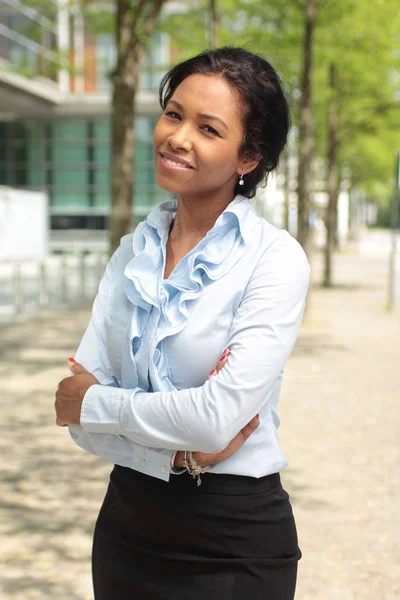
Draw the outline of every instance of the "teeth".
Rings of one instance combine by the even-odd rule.
[[[176,167],[186,168],[190,168],[190,167],[182,163],[178,162],[176,162],[168,158],[164,155],[163,156],[164,160],[170,165]]]

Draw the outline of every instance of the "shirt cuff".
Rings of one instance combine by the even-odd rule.
[[[122,401],[122,390],[119,388],[115,388],[96,384],[89,387],[83,399],[80,418],[80,424],[86,431],[94,433],[112,433],[122,435],[119,419],[120,409]]]
[[[74,426],[73,439],[76,441],[78,431],[84,430],[89,434],[113,434],[124,440],[125,435],[119,420],[120,409],[123,398],[123,390],[119,388],[113,388],[100,385],[93,385],[87,391],[84,397],[81,410],[80,427]],[[133,443],[133,449],[130,467],[137,471],[163,480],[168,482],[172,471],[170,464],[173,451],[164,449],[146,447],[129,440],[129,443]],[[97,453],[104,457],[104,453]]]
[[[185,472],[187,470],[183,467],[174,467],[174,463],[177,452],[176,450],[172,455],[170,460],[170,464],[171,474],[177,474],[179,475]]]

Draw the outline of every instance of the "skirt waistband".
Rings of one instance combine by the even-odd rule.
[[[111,481],[128,488],[133,488],[137,485],[143,488],[152,488],[152,492],[171,493],[188,493],[192,492],[198,494],[202,493],[215,494],[240,495],[251,495],[265,492],[281,486],[280,473],[275,473],[259,478],[238,475],[205,473],[201,477],[201,485],[197,487],[197,481],[187,473],[171,475],[169,482],[167,482],[139,472],[129,468],[116,465],[111,475]]]

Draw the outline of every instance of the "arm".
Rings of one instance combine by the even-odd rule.
[[[79,424],[70,424],[69,428],[70,434],[75,443],[88,452],[99,456],[110,462],[130,467],[163,479],[168,479],[170,467],[170,462],[173,452],[169,450],[146,448],[125,436],[121,435],[121,430],[110,432],[89,432],[82,428]],[[113,369],[107,355],[104,333],[104,323],[109,292],[121,254],[124,250],[123,246],[128,238],[121,239],[121,245],[111,258],[99,285],[98,293],[94,302],[90,321],[82,339],[76,354],[76,358],[83,367],[97,379],[101,390],[105,392],[117,386]],[[103,418],[98,412],[98,418]],[[71,421],[75,423],[80,421]]]
[[[84,398],[81,414],[81,424],[87,432],[115,433],[121,431],[129,438],[140,444],[173,450],[179,448],[210,453],[222,450],[268,401],[275,382],[279,376],[291,352],[298,334],[304,308],[309,279],[309,265],[302,249],[289,235],[283,234],[258,262],[235,317],[227,345],[231,350],[229,362],[219,374],[207,381],[201,387],[175,391],[147,393],[138,388],[132,390],[111,388],[95,385],[89,388]]]
[[[60,383],[56,396],[57,424],[61,426],[70,423],[79,423],[79,418],[83,397],[91,385],[99,384],[98,380],[81,365],[72,358],[68,359],[69,367],[74,375],[65,379]],[[125,441],[114,434],[87,433],[78,425],[71,433],[77,444],[82,445],[78,440],[80,435],[86,434],[86,442],[83,447],[88,451],[124,466],[136,468],[129,452],[125,455],[118,452],[118,442]],[[202,467],[215,464],[227,459],[239,450],[248,438],[257,428],[259,424],[259,415],[256,415],[235,437],[224,450],[218,453],[208,453],[194,452],[193,456],[198,465]],[[165,474],[169,471],[165,463],[165,456],[169,451],[147,448],[148,454],[152,460],[148,473],[160,477],[159,471],[153,469],[155,465],[161,467],[160,472]],[[174,463],[170,458],[170,465],[175,473],[181,473],[185,471],[184,465],[185,451],[179,451],[173,454]],[[217,365],[210,375],[215,376],[226,364],[230,352],[227,348]],[[130,440],[126,440],[125,449],[136,445]],[[96,441],[100,442],[100,446],[97,450]],[[111,438],[111,445],[106,444]],[[75,434],[79,437],[75,440]]]

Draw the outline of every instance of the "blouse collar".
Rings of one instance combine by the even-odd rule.
[[[220,229],[229,220],[233,226],[238,226],[242,239],[246,245],[250,242],[254,225],[255,210],[253,205],[249,199],[241,195],[237,195],[216,220],[215,224],[207,234],[206,237],[210,237]],[[145,220],[144,223],[156,229],[161,239],[163,239],[169,231],[172,222],[175,217],[177,210],[177,200],[174,199],[161,204],[152,211]]]

